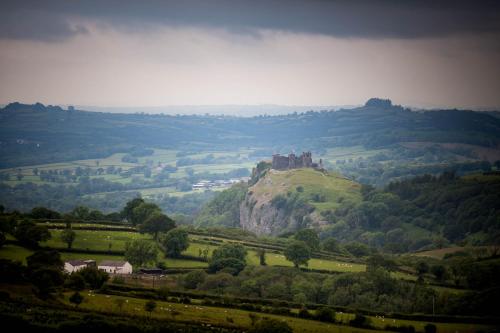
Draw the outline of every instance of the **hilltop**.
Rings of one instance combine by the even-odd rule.
[[[361,201],[361,195],[360,191],[361,185],[337,174],[308,168],[288,170],[270,170],[249,189],[240,207],[240,221],[241,227],[259,234],[270,234],[274,235],[294,231],[301,228],[313,226],[318,227],[326,223],[322,213],[335,210],[339,207],[348,203],[355,203]]]

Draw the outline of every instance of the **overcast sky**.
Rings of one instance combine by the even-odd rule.
[[[110,106],[214,105],[230,104],[243,105],[269,104],[292,105],[350,105],[361,104],[370,97],[390,98],[397,104],[425,107],[498,108],[500,104],[500,1],[372,1],[283,0],[247,1],[229,0],[135,1],[77,0],[43,1],[1,0],[0,8],[0,103],[13,102]]]

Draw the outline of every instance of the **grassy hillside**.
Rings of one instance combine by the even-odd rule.
[[[310,168],[303,168],[284,171],[270,170],[267,175],[248,190],[260,200],[271,200],[279,195],[290,196],[289,193],[296,193],[299,200],[303,200],[314,207],[318,213],[330,209],[335,209],[346,202],[358,203],[361,200],[360,185],[338,174],[318,171]]]

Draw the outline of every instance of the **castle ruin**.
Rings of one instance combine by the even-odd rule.
[[[312,160],[312,156],[311,152],[303,152],[301,156],[297,156],[293,153],[287,155],[289,156],[283,156],[279,154],[274,154],[272,161],[272,169],[278,170],[282,170],[302,168],[323,168],[322,164],[322,160],[320,159],[319,163],[314,163]]]

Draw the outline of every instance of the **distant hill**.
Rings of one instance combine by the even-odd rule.
[[[492,113],[452,110],[417,112],[395,105],[386,100],[371,99],[364,107],[334,111],[295,113],[279,116],[234,117],[230,116],[177,116],[88,112],[79,110],[68,111],[56,106],[32,105],[12,103],[0,110],[0,168],[104,157],[117,152],[127,152],[134,147],[183,149],[203,152],[210,149],[223,149],[228,150],[244,147],[260,148],[268,155],[274,152],[289,152],[293,150],[310,150],[314,152],[323,152],[330,147],[346,147],[359,145],[371,148],[387,147],[402,142],[460,143],[498,149],[500,142],[500,119]]]

